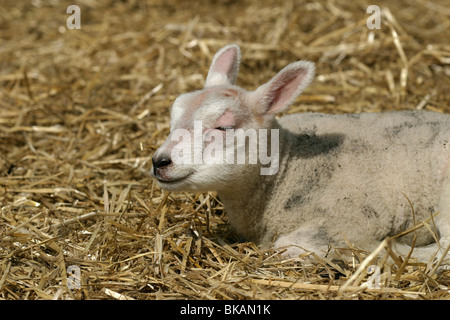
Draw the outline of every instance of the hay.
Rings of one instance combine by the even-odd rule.
[[[376,3],[383,9],[381,30],[369,30],[366,26],[368,1],[277,2],[273,1],[221,1],[217,4],[170,1],[81,1],[81,30],[66,29],[66,8],[73,3],[62,1],[20,1],[2,0],[0,16],[0,299],[386,299],[448,299],[449,273],[399,256],[390,248],[388,240],[373,254],[352,248],[355,260],[347,265],[305,255],[300,261],[282,260],[277,252],[259,250],[253,243],[241,243],[229,227],[221,204],[214,194],[162,193],[150,178],[151,155],[168,134],[169,107],[179,93],[201,88],[212,56],[220,46],[233,42],[241,45],[244,58],[238,82],[250,90],[266,81],[288,63],[302,58],[317,62],[317,79],[288,113],[311,111],[334,113],[411,109],[424,109],[449,113],[450,61],[450,8],[446,1],[389,1]],[[380,284],[370,287],[369,265],[378,265]],[[79,287],[68,289],[77,273],[66,273],[72,265],[80,271]]]

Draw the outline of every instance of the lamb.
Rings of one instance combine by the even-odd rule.
[[[180,95],[171,108],[171,130],[168,138],[154,155],[152,173],[161,188],[172,191],[216,192],[224,205],[231,225],[243,239],[253,241],[265,248],[285,249],[284,255],[295,257],[304,252],[313,252],[324,257],[331,248],[346,248],[348,242],[364,250],[373,250],[385,237],[391,237],[438,213],[428,224],[436,228],[435,235],[426,228],[418,229],[413,256],[425,261],[440,248],[441,252],[450,244],[450,115],[424,111],[404,111],[335,115],[315,113],[293,114],[276,119],[276,114],[285,111],[311,82],[315,72],[314,63],[307,61],[299,61],[289,64],[269,81],[252,92],[235,85],[241,57],[240,48],[234,44],[223,47],[215,54],[203,89]],[[409,252],[413,237],[411,233],[395,240],[395,247],[402,255]],[[256,161],[251,152],[271,149],[270,168],[262,155]],[[232,139],[245,132],[240,144]],[[236,154],[245,154],[240,163],[235,160]],[[207,161],[206,153],[212,155],[213,160]]]

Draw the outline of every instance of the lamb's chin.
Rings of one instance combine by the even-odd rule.
[[[204,192],[213,191],[216,189],[210,184],[212,183],[202,182],[199,178],[197,172],[193,172],[184,177],[170,180],[158,180],[158,184],[160,188],[169,191],[193,192]]]

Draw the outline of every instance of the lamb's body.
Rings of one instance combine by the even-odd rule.
[[[233,226],[239,234],[264,246],[289,247],[288,254],[295,255],[304,249],[324,255],[330,246],[346,248],[348,242],[364,250],[370,250],[386,237],[396,235],[439,212],[429,224],[436,234],[425,228],[418,230],[415,246],[424,248],[415,251],[419,259],[427,260],[439,246],[426,246],[438,238],[443,248],[450,244],[450,114],[415,111],[342,115],[304,114],[290,115],[275,121],[275,114],[284,111],[310,82],[314,74],[314,65],[306,61],[298,61],[287,66],[268,82],[254,91],[248,91],[235,85],[240,57],[239,47],[232,45],[222,48],[214,57],[204,89],[182,95],[174,103],[171,116],[171,134],[153,157],[153,173],[162,188],[175,191],[217,191]],[[174,163],[180,150],[192,157],[208,154],[206,150],[225,139],[235,129],[250,129],[260,132],[269,129],[279,129],[279,171],[274,175],[261,175],[261,164],[190,163]],[[214,135],[214,139],[192,146],[190,138],[198,121],[203,123],[202,135]],[[398,239],[403,253],[407,254],[414,234]],[[182,129],[186,136],[178,144],[177,129]],[[271,145],[275,138],[249,147],[260,149],[262,143]]]
[[[261,176],[252,182],[264,188],[250,186],[246,184],[237,185],[231,192],[218,192],[223,199],[233,225],[244,237],[268,245],[275,241],[276,246],[293,244],[309,250],[326,249],[331,244],[337,247],[346,246],[345,237],[357,246],[368,250],[386,237],[395,235],[422,221],[438,211],[443,189],[444,173],[448,172],[450,155],[450,116],[431,112],[389,112],[352,115],[300,114],[283,117],[279,120],[281,131],[281,160],[279,173],[274,176]],[[417,246],[425,245],[434,241],[432,234],[423,227],[418,232]],[[410,244],[411,239],[401,239]]]

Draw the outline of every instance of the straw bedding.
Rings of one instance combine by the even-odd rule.
[[[372,2],[335,0],[311,2],[303,1],[224,1],[214,2],[160,1],[22,1],[2,0],[0,14],[0,299],[416,299],[449,298],[450,274],[431,265],[419,264],[390,250],[388,240],[375,253],[365,252],[352,247],[354,260],[346,264],[308,256],[296,261],[282,259],[276,252],[259,250],[253,243],[242,243],[228,226],[226,213],[216,194],[162,193],[149,176],[152,154],[167,136],[169,124],[169,108],[178,94],[201,88],[213,54],[223,44],[238,43],[244,53],[238,84],[251,90],[266,81],[289,62],[305,58],[316,62],[318,77],[290,109],[289,113],[311,111],[334,113],[411,109],[423,109],[449,113],[450,77],[450,8],[447,1],[376,1],[382,11],[380,29],[368,30],[366,9]],[[75,3],[81,8],[81,29],[68,30],[66,8]],[[79,286],[69,289],[67,284],[74,279],[74,273],[67,273],[74,265],[80,272]],[[379,274],[380,290],[368,285]],[[427,229],[432,220],[419,225]]]

